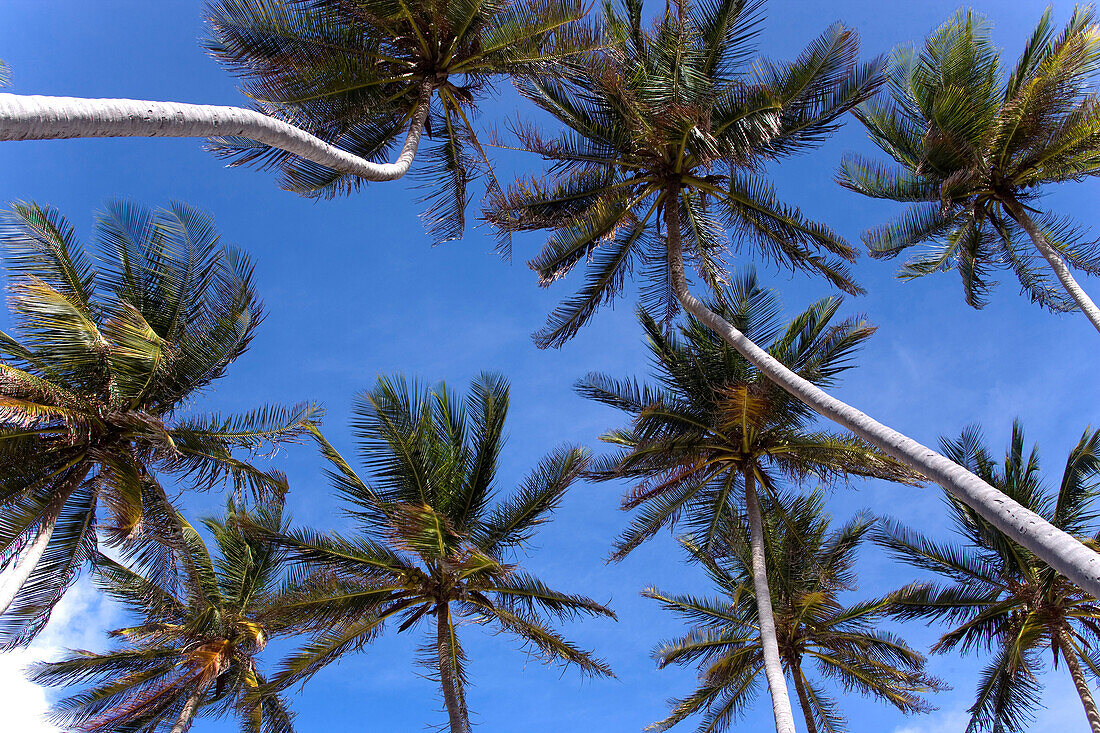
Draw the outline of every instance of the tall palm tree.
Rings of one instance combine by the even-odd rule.
[[[529,127],[519,129],[523,143],[551,163],[550,180],[521,179],[506,192],[491,195],[485,217],[504,233],[544,229],[555,231],[541,254],[530,263],[545,286],[569,273],[578,263],[587,262],[589,278],[577,296],[563,303],[537,338],[541,346],[561,345],[604,303],[614,301],[635,268],[642,267],[643,295],[674,310],[677,303],[733,346],[759,370],[807,405],[945,488],[1089,592],[1100,596],[1100,556],[947,458],[830,395],[779,362],[691,293],[684,267],[685,251],[712,290],[722,279],[718,260],[728,245],[727,233],[779,264],[822,274],[841,289],[856,291],[840,261],[855,256],[849,246],[825,226],[805,220],[798,211],[780,202],[762,170],[768,161],[811,148],[836,127],[840,116],[871,94],[879,66],[854,64],[858,48],[853,31],[834,26],[789,65],[764,60],[747,67],[757,26],[756,4],[743,0],[681,1],[648,32],[642,31],[640,3],[628,0],[626,16],[610,11],[605,24],[606,48],[576,61],[570,73],[521,81],[522,90],[568,129],[550,140]]]
[[[888,702],[907,714],[931,709],[921,695],[942,689],[942,684],[923,673],[925,659],[896,635],[879,629],[898,592],[846,604],[840,594],[856,590],[855,562],[857,552],[875,523],[862,514],[831,533],[822,491],[772,504],[765,520],[766,557],[781,657],[786,674],[794,682],[808,733],[846,731],[847,726],[836,699],[809,679],[804,664],[812,661],[823,678],[836,681],[847,691],[854,691]],[[690,695],[675,701],[670,715],[649,728],[663,731],[691,716],[702,714],[700,732],[724,731],[753,700],[762,661],[750,539],[745,526],[737,520],[727,523],[719,552],[706,551],[687,537],[681,540],[692,562],[701,565],[721,596],[714,598],[669,594],[651,587],[642,593],[692,624],[687,635],[663,643],[653,651],[659,665],[699,665],[700,687]]]
[[[829,483],[855,474],[913,483],[913,476],[899,464],[854,436],[813,430],[814,412],[779,388],[704,324],[690,317],[679,333],[666,333],[652,316],[642,311],[641,317],[657,372],[658,385],[640,386],[633,380],[616,381],[604,375],[592,374],[577,384],[580,393],[626,412],[633,418],[629,428],[608,432],[602,439],[623,447],[619,452],[595,463],[591,473],[597,480],[634,479],[638,484],[622,505],[637,512],[632,524],[616,542],[614,557],[619,559],[662,529],[681,521],[689,526],[699,546],[708,551],[719,538],[719,527],[739,515],[742,501],[750,532],[751,564],[763,662],[779,733],[794,732],[794,721],[785,681],[767,569],[765,533],[757,486],[774,497],[786,481],[800,482],[812,477]],[[855,318],[832,325],[841,299],[823,299],[793,319],[784,329],[778,321],[779,305],[775,294],[761,288],[751,270],[709,306],[750,338],[771,341],[769,353],[809,381],[829,386],[849,366],[852,354],[874,330]]]
[[[253,109],[135,100],[103,100],[0,94],[0,140],[49,139],[83,137],[215,137],[213,149],[239,163],[255,161],[281,170],[283,187],[308,195],[330,196],[357,189],[363,182],[401,179],[410,168],[425,129],[432,140],[425,175],[433,185],[424,219],[437,239],[461,235],[468,179],[489,164],[471,122],[479,103],[501,76],[527,74],[591,45],[580,22],[587,8],[580,0],[210,0],[205,11],[211,36],[207,43],[210,53],[245,80],[242,91],[253,101]],[[380,163],[402,135],[405,142],[394,163]]]
[[[464,733],[470,729],[465,690],[465,655],[457,633],[461,620],[493,626],[516,637],[548,662],[557,661],[592,675],[612,675],[607,664],[569,642],[549,625],[546,616],[563,620],[583,615],[615,616],[609,609],[588,598],[555,591],[516,565],[515,556],[560,503],[567,489],[588,465],[584,450],[565,446],[546,456],[515,491],[502,495],[497,475],[509,394],[505,379],[485,373],[474,380],[465,401],[441,383],[429,390],[399,377],[383,378],[355,404],[353,425],[364,464],[373,474],[373,482],[363,478],[317,433],[324,455],[331,463],[330,475],[357,529],[353,536],[305,529],[271,536],[297,562],[298,594],[284,609],[312,622],[316,636],[283,664],[271,683],[279,689],[304,681],[326,665],[362,648],[382,632],[388,620],[399,620],[397,632],[427,625],[429,633],[423,663],[438,674],[451,733]]]
[[[1043,650],[1050,649],[1055,666],[1063,660],[1072,676],[1093,733],[1100,733],[1100,715],[1085,676],[1100,677],[1100,660],[1096,652],[1100,639],[1100,606],[1095,597],[1071,583],[965,505],[951,499],[955,532],[965,541],[962,545],[938,543],[895,522],[888,524],[878,539],[889,551],[904,562],[944,577],[946,584],[924,584],[913,591],[896,612],[901,618],[940,621],[953,627],[932,647],[934,652],[988,650],[993,654],[980,679],[968,731],[1022,731],[1039,701]],[[999,470],[977,427],[964,431],[957,440],[942,440],[944,452],[1008,495],[1067,532],[1085,539],[1095,548],[1100,533],[1094,501],[1100,488],[1100,431],[1086,430],[1069,456],[1056,494],[1049,492],[1042,481],[1037,447],[1025,454],[1024,431],[1017,421],[1013,426],[1011,443]]]
[[[161,480],[169,476],[183,488],[208,490],[230,480],[237,492],[247,489],[259,495],[285,492],[285,480],[280,472],[260,469],[248,462],[262,451],[297,438],[322,412],[315,405],[266,406],[241,415],[200,414],[189,409],[191,401],[245,351],[263,317],[247,256],[222,243],[210,216],[180,203],[153,212],[130,203],[114,203],[99,217],[96,249],[83,248],[69,222],[56,210],[31,204],[15,204],[0,242],[8,272],[13,335],[0,332],[0,557],[6,567],[0,591],[0,640],[10,644],[25,643],[44,626],[51,610],[83,564],[95,556],[98,510],[109,514],[98,530],[108,544],[171,569],[166,549],[182,549],[175,514]]]
[[[264,502],[250,512],[230,500],[225,518],[203,520],[219,552],[213,556],[197,531],[180,517],[188,559],[185,584],[177,590],[99,554],[95,563],[98,587],[140,617],[140,624],[110,632],[122,642],[116,648],[102,653],[75,651],[59,662],[40,663],[32,670],[32,680],[43,685],[91,687],[55,703],[51,718],[65,730],[86,733],[151,733],[171,727],[170,733],[186,733],[197,713],[236,714],[245,733],[292,733],[292,715],[281,696],[261,692],[266,680],[256,665],[258,656],[270,640],[296,632],[293,616],[278,611],[285,553],[241,529],[242,522],[276,532],[284,529],[281,500]]]
[[[838,176],[842,185],[869,196],[911,203],[909,210],[895,222],[865,233],[864,240],[873,257],[893,257],[918,244],[928,246],[901,268],[901,277],[918,277],[955,267],[962,277],[966,302],[980,309],[994,283],[988,278],[994,269],[1010,269],[1032,300],[1054,311],[1081,310],[1100,331],[1100,311],[1073,277],[1071,267],[1092,275],[1100,272],[1100,248],[1068,220],[1036,207],[1045,186],[1100,175],[1100,98],[1094,91],[1100,64],[1100,39],[1093,7],[1077,8],[1063,30],[1056,34],[1048,7],[1008,77],[1003,79],[1000,56],[983,18],[970,9],[961,9],[926,41],[920,52],[908,47],[895,52],[888,67],[889,95],[864,105],[857,113],[873,139],[898,165],[890,166],[855,155],[847,157]],[[1036,250],[1061,283],[1061,291],[1035,257]]]

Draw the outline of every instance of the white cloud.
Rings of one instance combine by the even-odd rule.
[[[0,654],[0,709],[4,710],[3,729],[25,733],[58,733],[58,729],[45,720],[50,701],[50,693],[45,689],[27,680],[23,672],[27,666],[36,662],[54,660],[63,655],[66,649],[95,649],[103,647],[104,632],[119,615],[118,607],[97,592],[88,581],[82,579],[71,588],[56,607],[46,628],[32,644],[26,648]]]
[[[966,727],[969,721],[969,715],[962,710],[954,711],[941,711],[933,714],[922,720],[895,729],[894,733],[961,733]]]

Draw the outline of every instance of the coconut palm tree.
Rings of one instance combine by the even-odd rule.
[[[591,45],[580,22],[587,9],[583,0],[211,0],[206,7],[210,53],[244,80],[242,91],[253,101],[253,109],[134,100],[104,100],[0,94],[0,140],[47,139],[82,137],[214,137],[213,149],[236,163],[256,162],[280,170],[283,187],[310,196],[330,196],[358,189],[363,182],[401,179],[409,169],[425,129],[432,141],[424,174],[432,185],[424,218],[431,232],[440,240],[461,235],[468,180],[489,165],[471,122],[479,103],[501,76],[527,74]],[[403,135],[405,142],[394,163],[380,163]]]
[[[1,241],[9,282],[13,335],[0,332],[0,555],[6,570],[0,590],[0,640],[10,644],[25,643],[44,626],[52,609],[83,564],[95,557],[97,534],[110,545],[171,570],[165,550],[183,548],[162,478],[172,478],[183,489],[209,490],[229,479],[237,492],[248,489],[257,495],[284,493],[287,485],[281,473],[252,466],[250,458],[299,436],[322,412],[315,405],[267,406],[239,415],[201,414],[190,409],[191,401],[245,351],[263,317],[247,256],[222,243],[210,216],[180,203],[153,212],[130,203],[114,203],[98,218],[96,249],[82,247],[72,226],[58,211],[31,204],[14,205]]]
[[[849,245],[823,225],[806,220],[796,209],[781,203],[761,169],[770,161],[813,147],[837,126],[839,117],[872,93],[879,66],[855,64],[858,45],[853,31],[834,26],[789,65],[764,60],[748,66],[758,21],[757,4],[741,0],[683,1],[643,33],[638,0],[629,0],[625,15],[611,10],[605,23],[606,49],[574,61],[571,72],[521,81],[521,89],[568,129],[556,138],[545,138],[531,126],[519,128],[521,143],[551,163],[550,179],[520,179],[508,191],[491,195],[485,217],[503,233],[547,229],[554,232],[541,254],[530,263],[545,286],[566,275],[581,262],[587,263],[588,279],[577,296],[564,302],[536,338],[542,346],[562,345],[604,304],[621,294],[629,274],[640,268],[648,307],[663,303],[672,311],[678,304],[718,334],[762,372],[802,402],[948,490],[1086,590],[1100,596],[1100,555],[1013,501],[954,462],[832,396],[783,365],[692,294],[683,262],[687,256],[712,290],[722,278],[719,260],[731,236],[775,263],[820,274],[842,289],[856,291],[840,260],[855,256]]]
[[[315,433],[325,456],[331,463],[330,475],[355,524],[356,534],[326,534],[306,529],[270,536],[297,562],[298,594],[284,608],[310,622],[317,635],[283,664],[271,683],[279,690],[302,681],[349,653],[355,652],[382,633],[388,621],[398,622],[397,632],[428,626],[423,663],[438,674],[451,733],[465,733],[470,727],[466,696],[465,656],[457,631],[462,620],[487,625],[512,635],[544,659],[578,667],[585,675],[612,675],[607,664],[569,642],[549,625],[546,616],[563,620],[583,615],[615,616],[608,608],[586,597],[557,592],[518,566],[514,557],[559,504],[568,488],[588,465],[584,450],[565,446],[546,456],[514,492],[502,494],[497,475],[509,394],[506,380],[486,373],[474,379],[465,401],[442,383],[428,389],[399,377],[383,377],[355,403],[353,425],[364,464],[373,475],[371,482],[361,477],[319,433]]]
[[[987,650],[993,654],[979,681],[968,731],[1022,731],[1039,701],[1043,650],[1050,650],[1055,667],[1062,660],[1070,672],[1093,733],[1100,732],[1100,714],[1085,675],[1099,676],[1100,606],[1095,597],[1071,583],[964,504],[949,498],[955,531],[964,540],[962,545],[937,542],[892,521],[877,539],[898,559],[944,577],[945,584],[929,583],[917,587],[896,610],[900,618],[939,621],[952,627],[933,647],[934,652]],[[1094,502],[1100,483],[1100,431],[1086,430],[1070,454],[1056,494],[1047,489],[1042,479],[1037,447],[1025,454],[1024,431],[1016,421],[1002,467],[998,468],[978,428],[968,429],[956,440],[941,441],[946,454],[1066,532],[1086,539],[1095,548],[1100,531]]]
[[[765,514],[766,557],[781,658],[787,676],[794,682],[808,733],[843,731],[848,728],[835,698],[808,677],[804,663],[813,662],[822,678],[840,683],[846,691],[854,691],[887,702],[907,714],[931,709],[921,695],[942,689],[940,682],[923,674],[924,658],[896,635],[879,629],[898,592],[847,604],[839,596],[857,589],[854,566],[859,548],[875,524],[869,516],[859,515],[832,533],[821,490],[805,496],[778,499]],[[725,524],[719,551],[706,551],[689,537],[680,539],[692,562],[702,567],[720,595],[715,598],[670,594],[651,587],[642,593],[692,624],[686,635],[663,643],[653,651],[659,665],[699,665],[700,685],[691,695],[674,701],[671,714],[649,730],[665,730],[693,715],[702,715],[699,731],[724,731],[753,700],[762,662],[751,547],[747,528],[735,518]]]
[[[1061,33],[1056,33],[1048,7],[1008,77],[1003,77],[999,50],[993,45],[988,24],[971,9],[961,9],[931,36],[920,51],[906,47],[895,52],[888,67],[889,94],[860,108],[857,114],[874,140],[898,165],[887,165],[856,155],[847,156],[839,176],[841,184],[864,195],[909,203],[911,208],[896,221],[865,233],[864,240],[873,257],[894,257],[916,245],[927,245],[899,272],[902,278],[920,277],[954,267],[961,275],[967,304],[980,309],[993,285],[989,275],[996,269],[1010,269],[1032,300],[1053,311],[1081,310],[1100,331],[1100,311],[1073,277],[1071,267],[1092,275],[1100,272],[1100,249],[1069,220],[1036,207],[1045,186],[1100,175],[1100,97],[1093,92],[1100,64],[1100,41],[1093,7],[1077,8]],[[1051,282],[1048,271],[1054,272],[1062,288]],[[1036,260],[1037,251],[1047,267]]]
[[[812,477],[829,483],[855,474],[913,483],[913,477],[904,467],[854,436],[813,430],[814,413],[777,386],[706,326],[690,316],[677,337],[644,311],[640,314],[658,375],[658,385],[640,386],[633,380],[617,381],[596,373],[578,383],[580,393],[626,412],[633,418],[629,428],[608,432],[602,439],[622,447],[620,451],[595,463],[591,472],[596,480],[632,479],[638,484],[624,500],[624,509],[637,511],[631,526],[617,540],[613,557],[619,559],[662,529],[681,522],[690,528],[697,544],[707,552],[719,538],[719,529],[744,509],[750,533],[751,563],[763,663],[779,733],[794,732],[794,722],[784,677],[768,575],[764,527],[757,486],[774,498],[785,482],[801,482]],[[708,306],[754,340],[771,340],[768,353],[811,382],[830,386],[850,364],[850,357],[874,331],[858,318],[832,324],[841,303],[839,297],[819,301],[781,328],[778,318],[779,306],[776,295],[760,287],[751,270]]]
[[[121,644],[104,653],[72,652],[61,661],[37,664],[30,675],[37,684],[88,688],[54,704],[51,718],[64,730],[86,733],[138,733],[170,729],[172,733],[186,733],[197,714],[237,715],[245,733],[292,733],[292,715],[281,696],[260,692],[265,682],[256,659],[270,640],[296,632],[292,615],[278,612],[285,552],[241,531],[242,520],[273,532],[285,529],[280,500],[267,501],[248,511],[230,499],[224,519],[207,518],[203,522],[219,551],[213,556],[197,531],[179,516],[189,560],[181,589],[166,587],[158,580],[98,554],[95,576],[101,590],[139,616],[140,624],[110,632]]]

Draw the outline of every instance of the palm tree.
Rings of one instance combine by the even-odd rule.
[[[247,255],[223,244],[210,216],[180,203],[153,212],[128,203],[114,203],[99,218],[95,252],[82,247],[71,224],[56,210],[31,204],[15,204],[2,237],[15,335],[0,333],[0,557],[7,568],[0,590],[0,639],[9,644],[25,643],[43,627],[52,609],[83,564],[95,556],[98,508],[109,514],[99,529],[107,543],[171,570],[167,549],[183,549],[174,512],[161,480],[170,476],[186,489],[208,490],[230,479],[237,492],[247,489],[258,495],[283,493],[287,487],[282,473],[254,468],[249,458],[298,437],[322,412],[309,403],[290,408],[268,406],[240,415],[201,414],[190,410],[190,402],[244,352],[263,317]]]
[[[919,53],[911,47],[895,51],[888,69],[890,96],[869,103],[856,112],[875,142],[899,165],[889,166],[853,154],[844,161],[839,178],[842,185],[865,195],[913,204],[900,219],[863,235],[873,257],[893,257],[918,244],[928,245],[899,272],[902,278],[919,277],[955,267],[962,277],[966,303],[980,309],[994,284],[988,277],[996,269],[1010,269],[1033,301],[1053,311],[1081,310],[1100,331],[1100,310],[1072,277],[1071,266],[1091,275],[1100,272],[1100,248],[1068,220],[1035,208],[1045,185],[1100,175],[1100,99],[1093,90],[1100,64],[1100,41],[1093,7],[1077,8],[1061,33],[1055,34],[1051,7],[1046,10],[1008,78],[1002,79],[1000,53],[992,44],[987,23],[972,10],[962,9],[927,40]],[[1021,240],[1029,240],[1061,283],[1061,293],[1035,258],[1035,252]]]
[[[839,595],[856,589],[854,566],[858,550],[875,523],[865,515],[856,516],[837,531],[830,532],[830,517],[825,513],[823,492],[786,499],[766,513],[765,530],[769,575],[783,667],[796,688],[808,733],[844,731],[847,725],[835,698],[808,678],[803,663],[812,660],[823,678],[837,681],[847,692],[854,691],[888,702],[907,714],[931,709],[921,695],[943,689],[939,682],[923,674],[924,658],[896,635],[879,629],[898,592],[845,605]],[[725,731],[753,699],[762,660],[750,538],[742,522],[730,521],[725,527],[719,552],[708,552],[688,538],[681,540],[692,562],[701,565],[720,594],[717,598],[669,594],[651,587],[642,593],[692,624],[687,635],[663,643],[653,651],[659,665],[699,665],[701,686],[689,696],[674,701],[670,716],[649,728],[663,731],[691,716],[702,714],[700,732]]]
[[[100,554],[96,560],[96,577],[101,590],[141,617],[140,624],[110,632],[122,642],[117,648],[101,653],[74,651],[59,662],[37,664],[31,678],[43,685],[92,687],[55,704],[51,719],[65,730],[86,733],[151,733],[171,726],[171,733],[186,733],[195,715],[205,710],[219,716],[236,712],[245,733],[292,733],[292,715],[281,696],[261,692],[266,680],[257,667],[257,657],[270,640],[296,632],[291,615],[279,613],[281,576],[286,553],[240,530],[242,522],[276,532],[285,529],[280,501],[268,501],[249,511],[230,500],[224,520],[205,518],[204,523],[219,551],[214,558],[198,533],[180,516],[188,558],[186,580],[180,592]]]
[[[754,585],[763,661],[779,733],[794,732],[794,721],[786,687],[768,578],[764,526],[756,485],[774,498],[785,481],[801,482],[811,477],[828,482],[857,475],[914,483],[912,475],[899,464],[852,435],[812,431],[813,412],[787,394],[702,323],[690,317],[677,336],[664,330],[652,316],[642,311],[641,316],[660,384],[640,387],[634,380],[618,381],[593,373],[578,384],[580,393],[626,412],[633,418],[630,428],[610,432],[602,438],[623,448],[594,465],[592,475],[598,480],[633,479],[638,485],[624,501],[624,509],[638,510],[632,525],[616,540],[614,558],[619,559],[662,529],[682,521],[689,526],[698,545],[707,552],[719,538],[719,527],[739,515],[738,493],[743,498],[750,534],[752,580]],[[820,300],[783,327],[778,323],[779,303],[774,294],[761,288],[751,270],[708,306],[753,339],[770,340],[769,354],[812,383],[830,385],[850,365],[851,355],[874,330],[855,318],[833,325],[840,298]]]
[[[358,189],[363,181],[394,181],[408,172],[425,129],[432,141],[426,174],[433,186],[424,220],[439,240],[461,235],[468,180],[489,164],[470,120],[499,76],[527,74],[589,46],[588,32],[578,22],[587,10],[583,0],[211,0],[205,9],[211,36],[206,43],[212,55],[244,79],[243,91],[253,102],[253,109],[135,100],[101,100],[0,94],[0,140],[52,139],[82,137],[214,137],[213,149],[237,163],[257,162],[280,170],[284,188],[308,195],[329,196]],[[402,135],[406,140],[394,163],[379,163]]]
[[[607,664],[565,640],[543,617],[570,619],[582,615],[615,616],[608,608],[586,597],[560,593],[519,568],[513,557],[560,503],[567,489],[588,465],[584,450],[565,446],[546,456],[515,491],[502,497],[497,476],[509,391],[506,380],[486,373],[475,379],[465,401],[441,383],[429,390],[399,377],[383,377],[355,403],[353,424],[362,458],[375,480],[367,482],[316,432],[336,490],[347,501],[357,535],[324,534],[308,529],[270,536],[297,562],[298,595],[283,608],[310,621],[317,635],[283,664],[271,683],[279,690],[302,681],[344,655],[358,650],[380,634],[389,619],[399,619],[398,632],[424,625],[430,627],[423,663],[438,674],[451,733],[464,733],[470,729],[465,690],[465,656],[457,633],[461,620],[489,625],[515,636],[548,662],[557,661],[592,675],[612,675]]]
[[[521,179],[506,192],[491,195],[485,217],[504,233],[544,229],[555,231],[541,254],[530,263],[546,286],[586,261],[590,276],[578,295],[562,304],[536,339],[543,346],[560,345],[569,339],[603,303],[611,302],[623,291],[629,273],[642,267],[644,296],[673,310],[679,305],[718,334],[764,374],[802,402],[949,491],[1086,590],[1100,597],[1100,555],[1014,502],[954,462],[832,396],[783,365],[692,294],[684,269],[685,251],[712,290],[722,279],[718,260],[733,234],[741,245],[753,245],[765,258],[794,268],[820,273],[843,290],[856,291],[840,261],[855,256],[849,245],[823,225],[805,220],[797,210],[781,203],[761,170],[768,161],[811,148],[837,126],[839,117],[872,93],[879,66],[854,64],[858,46],[853,31],[833,26],[790,65],[763,60],[747,67],[758,18],[745,0],[718,0],[691,5],[683,0],[648,33],[641,30],[641,8],[636,0],[628,0],[626,17],[611,11],[605,25],[606,49],[574,61],[571,73],[522,80],[521,90],[569,129],[555,139],[545,139],[530,127],[519,129],[524,145],[551,163],[551,180]]]
[[[940,621],[953,627],[932,647],[934,652],[987,650],[994,653],[980,680],[968,731],[1023,731],[1039,699],[1043,649],[1050,649],[1055,664],[1064,661],[1072,676],[1093,733],[1100,731],[1100,715],[1084,674],[1100,675],[1096,649],[1100,639],[1100,607],[1095,597],[1071,583],[964,504],[950,498],[955,531],[965,540],[963,545],[937,543],[895,522],[888,524],[878,539],[898,559],[946,578],[947,584],[924,584],[916,588],[896,611],[900,618]],[[1042,481],[1037,447],[1025,455],[1023,430],[1018,421],[1013,426],[1011,444],[999,470],[978,428],[966,429],[957,440],[942,440],[945,453],[1067,533],[1086,538],[1090,546],[1097,547],[1098,529],[1094,502],[1100,482],[1100,431],[1086,430],[1069,456],[1057,493],[1052,495]]]

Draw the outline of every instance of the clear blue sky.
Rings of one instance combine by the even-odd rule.
[[[559,351],[537,351],[529,337],[577,278],[543,291],[523,263],[542,240],[535,236],[517,240],[515,263],[496,258],[489,232],[471,227],[464,240],[432,248],[420,225],[412,182],[373,184],[352,198],[314,202],[280,191],[268,173],[225,168],[195,140],[135,139],[0,143],[0,201],[31,200],[61,208],[89,240],[94,211],[110,198],[128,197],[154,207],[176,198],[212,211],[224,236],[252,253],[268,315],[250,351],[197,406],[229,411],[268,402],[323,401],[329,410],[325,428],[333,443],[351,454],[346,412],[353,394],[371,385],[376,374],[397,371],[461,387],[481,369],[502,371],[513,383],[510,439],[503,456],[502,478],[516,480],[544,453],[564,440],[595,446],[598,433],[621,422],[620,415],[575,396],[571,383],[591,369],[623,376],[646,374],[647,364],[629,299],[599,314],[575,341]],[[953,273],[906,284],[892,278],[896,263],[861,259],[854,271],[870,293],[845,304],[846,313],[863,312],[880,328],[838,395],[926,443],[980,421],[999,452],[1017,415],[1041,446],[1052,479],[1084,428],[1097,420],[1100,341],[1082,316],[1054,317],[1027,303],[1008,274],[985,311],[969,310]],[[611,602],[621,620],[576,624],[568,633],[610,660],[619,679],[589,682],[525,659],[507,639],[464,628],[473,684],[468,698],[481,732],[587,730],[633,732],[664,715],[666,697],[688,692],[693,671],[656,670],[647,653],[656,642],[681,630],[677,621],[637,595],[649,583],[675,592],[705,588],[695,569],[685,568],[669,536],[662,536],[616,566],[603,564],[610,541],[628,518],[616,509],[623,485],[577,485],[556,518],[539,535],[528,565],[556,586]],[[0,5],[0,55],[13,69],[13,92],[240,104],[233,79],[202,53],[200,2],[8,0]],[[445,722],[436,690],[411,663],[419,638],[389,635],[370,649],[315,677],[294,701],[300,731],[416,731]],[[859,29],[867,57],[922,38],[958,7],[953,0],[842,0],[830,3],[771,0],[761,46],[766,55],[788,59],[834,20]],[[822,149],[772,170],[782,197],[851,238],[898,210],[842,190],[831,181],[844,150],[871,151],[862,131],[853,120]],[[934,657],[930,669],[956,688],[938,699],[942,711],[926,718],[907,718],[877,703],[853,696],[842,703],[854,731],[957,731],[976,682],[976,661]],[[938,491],[875,484],[837,491],[828,503],[838,523],[862,508],[893,514],[929,532],[938,532],[944,515]],[[305,447],[277,459],[292,481],[289,505],[297,521],[321,528],[341,526],[317,459]],[[1012,60],[1045,5],[1034,0],[990,0],[973,4],[995,21],[995,38]],[[1085,722],[1062,668],[1049,674],[1045,725],[1083,731]],[[910,572],[868,547],[860,563],[864,593],[877,594],[908,579]],[[1096,183],[1065,186],[1049,202],[1096,228]],[[780,290],[790,311],[827,293],[820,283],[765,269],[763,279]],[[514,115],[518,100],[507,90],[484,107],[484,123]],[[189,496],[186,510],[198,516],[220,508],[219,495]],[[71,619],[72,633],[111,618],[108,610],[94,608]],[[742,730],[767,730],[770,708],[761,698]],[[912,644],[926,649],[936,630],[913,624],[902,629]],[[195,731],[235,731],[233,722],[198,722]],[[537,165],[537,161],[507,158],[503,167]],[[1072,5],[1058,4],[1060,22]]]

